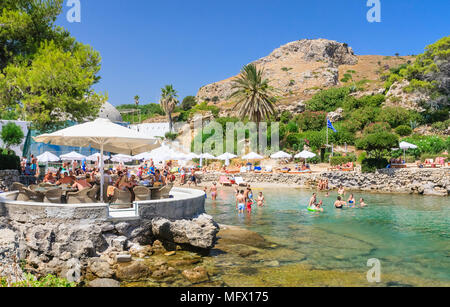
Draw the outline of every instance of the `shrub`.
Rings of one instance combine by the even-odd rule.
[[[387,159],[383,158],[367,158],[362,161],[361,165],[361,169],[363,173],[371,173],[376,171],[376,170],[385,168],[389,163]]]
[[[388,107],[383,109],[382,109],[377,118],[377,121],[385,122],[390,123],[391,127],[395,128],[401,125],[403,125],[410,122],[412,118],[410,111],[406,109],[399,107]]]
[[[313,111],[326,111],[328,112],[335,111],[337,108],[342,106],[344,101],[348,96],[350,92],[350,88],[346,87],[339,88],[332,88],[327,90],[323,90],[313,96],[310,100],[306,102],[306,106],[308,110]]]
[[[178,136],[178,133],[174,133],[168,132],[165,135],[165,137],[166,139],[174,141]]]
[[[373,122],[374,122],[378,115],[379,111],[379,109],[374,107],[366,107],[352,111],[351,115],[350,116],[350,120],[356,122],[360,123],[360,125],[357,129],[361,129],[367,125]]]
[[[333,166],[345,164],[351,162],[355,162],[356,160],[355,156],[351,155],[352,156],[335,156],[331,157],[330,162],[331,165]]]
[[[186,96],[183,100],[181,104],[181,106],[184,111],[187,111],[193,108],[197,103],[196,97],[192,96]]]
[[[19,170],[20,168],[20,158],[14,154],[0,154],[0,170]]]
[[[327,116],[326,112],[316,112],[306,111],[296,117],[296,121],[299,128],[303,131],[318,131],[322,130],[325,126],[326,124],[326,120]]]
[[[301,150],[303,150],[304,144],[305,146],[305,141],[301,134],[297,133],[291,133],[293,134],[289,134],[286,139],[286,142],[289,148]],[[295,148],[294,146],[295,144]]]
[[[425,153],[438,154],[446,150],[447,148],[446,140],[438,136],[429,136],[413,135],[413,136],[405,138],[404,141],[417,145],[421,153]]]
[[[411,135],[413,131],[410,126],[404,125],[399,125],[395,130],[395,132],[401,136],[407,136]]]
[[[389,124],[385,122],[377,122],[375,123],[369,124],[368,126],[364,128],[363,133],[365,135],[372,134],[380,132],[390,132],[391,130],[391,128]]]
[[[309,131],[301,134],[304,140],[305,139],[309,142],[309,146],[314,150],[317,150],[323,146],[326,142],[326,132],[324,131]]]
[[[378,158],[382,158],[385,152],[393,148],[398,146],[398,138],[396,135],[386,132],[377,132],[379,133],[370,134],[365,136],[357,141],[357,148],[365,150],[371,157]]]
[[[57,287],[61,288],[66,287],[76,287],[76,283],[67,281],[66,279],[56,277],[52,275],[48,275],[42,278],[38,279],[31,274],[27,273],[24,280],[22,281],[11,284],[8,284],[6,280],[0,277],[0,287],[47,287],[45,288],[52,287]]]

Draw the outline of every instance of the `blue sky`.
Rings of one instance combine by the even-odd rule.
[[[307,38],[325,38],[347,43],[360,55],[372,54],[393,55],[398,52],[402,55],[419,54],[428,45],[445,36],[450,35],[450,0],[381,0],[381,23],[369,23],[366,18],[367,11],[366,0],[223,0],[173,0],[169,1],[139,0],[81,0],[81,23],[70,23],[65,19],[69,8],[64,0],[63,13],[56,23],[67,28],[76,39],[92,46],[102,54],[101,82],[95,86],[96,90],[108,93],[110,102],[114,105],[133,103],[133,98],[137,93],[141,98],[141,103],[157,102],[161,87],[172,83],[179,93],[180,99],[188,95],[195,95],[201,86],[236,75],[242,66],[269,54],[272,50],[291,41]]]

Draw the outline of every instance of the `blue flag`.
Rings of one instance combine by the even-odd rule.
[[[338,132],[337,131],[334,127],[329,119],[327,119],[327,123],[328,129],[330,129],[334,131],[334,132]]]

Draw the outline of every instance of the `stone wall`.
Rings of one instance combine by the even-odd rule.
[[[16,170],[0,170],[0,190],[4,190],[9,189],[14,182],[19,182],[19,172]]]
[[[441,169],[386,169],[380,170],[375,173],[364,174],[360,172],[329,172],[306,174],[289,174],[279,173],[265,174],[245,173],[234,176],[241,176],[247,182],[251,184],[266,183],[283,184],[287,184],[305,188],[316,188],[320,179],[328,179],[330,189],[334,189],[341,185],[350,190],[361,191],[370,191],[388,193],[403,193],[429,195],[446,196],[450,195],[450,169],[446,168]],[[199,178],[203,183],[217,181],[221,174],[217,173],[198,174]]]
[[[0,272],[0,276],[11,276],[11,271],[18,266],[16,261],[25,260],[26,270],[38,276],[53,274],[78,282],[82,281],[88,271],[104,267],[106,272],[111,272],[111,268],[117,267],[118,257],[152,250],[151,245],[160,241],[175,248],[207,250],[214,246],[219,228],[212,218],[204,213],[205,198],[203,191],[175,188],[171,193],[175,198],[138,203],[138,217],[111,218],[108,206],[104,204],[67,205],[18,202],[13,200],[15,192],[0,194],[0,234],[6,234],[0,242],[0,267],[9,268]]]

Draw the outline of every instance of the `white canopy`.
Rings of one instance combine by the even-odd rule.
[[[108,119],[97,119],[97,120],[74,126],[49,134],[44,134],[40,136],[34,137],[34,141],[61,146],[89,147],[99,149],[103,158],[103,151],[115,152],[114,153],[135,155],[147,151],[151,150],[160,146],[160,141],[154,138],[150,138],[130,129],[113,123]],[[100,167],[101,175],[101,182],[100,189],[101,201],[103,201],[103,188],[104,178],[103,174],[104,170],[103,163],[103,159],[101,159],[102,167]]]
[[[233,154],[227,152],[217,157],[216,159],[221,160],[228,160],[232,159],[237,158],[237,156]]]
[[[417,149],[418,147],[416,145],[408,143],[409,142],[401,142],[400,145],[400,149],[404,150],[411,149]]]
[[[60,158],[52,153],[50,152],[46,152],[41,155],[37,157],[38,162],[45,163],[51,162],[55,162],[60,161]]]
[[[150,152],[148,156],[148,160],[152,159],[152,160],[156,161],[175,160],[179,154],[179,153],[175,151],[171,148],[165,145],[162,146]]]
[[[254,152],[252,152],[248,154],[243,156],[242,159],[247,160],[259,160],[264,159],[264,157]]]
[[[211,154],[207,153],[202,153],[200,156],[201,159],[216,159],[216,157]]]
[[[150,152],[147,152],[143,153],[133,156],[133,160],[148,160],[152,159],[151,153]]]
[[[316,157],[316,154],[313,153],[305,150],[294,156],[296,159],[300,159],[300,158],[304,159],[308,159]]]
[[[91,155],[86,158],[87,161],[91,161],[95,162],[99,161],[101,157],[101,153],[96,153],[92,155]],[[111,158],[108,156],[104,156],[103,159],[105,161]]]
[[[113,156],[111,159],[112,162],[119,162],[127,163],[133,161],[133,157],[128,155],[120,154]]]
[[[150,138],[128,128],[113,123],[107,119],[97,119],[97,120],[74,126],[49,134],[44,134],[33,138],[35,141],[53,145],[83,147],[91,147],[105,151],[132,155],[141,153],[159,147],[159,139]]]
[[[292,155],[289,154],[285,152],[281,151],[280,151],[276,153],[271,155],[270,158],[275,159],[288,159],[292,158]]]
[[[60,158],[63,161],[80,161],[87,158],[83,155],[76,152],[72,152],[64,155],[61,155]]]

